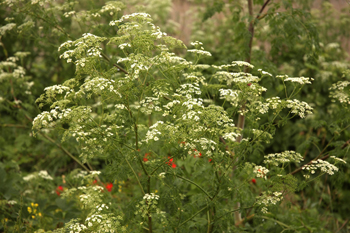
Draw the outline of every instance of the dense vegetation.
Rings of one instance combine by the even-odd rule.
[[[172,2],[163,0],[137,1],[106,1],[4,0],[0,5],[0,148],[0,231],[11,232],[348,232],[350,183],[349,156],[349,94],[350,74],[347,49],[349,34],[347,27],[350,21],[349,4],[339,11],[327,1],[316,7],[314,1],[271,0],[223,1],[190,1],[186,24],[181,25],[175,22]],[[189,41],[181,41],[186,30]]]

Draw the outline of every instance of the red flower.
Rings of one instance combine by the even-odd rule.
[[[97,182],[96,178],[93,182],[93,184],[96,184]]]
[[[112,183],[109,183],[105,184],[105,186],[108,192],[111,192],[113,187],[113,184]]]
[[[170,158],[168,155],[169,160],[170,161],[165,163],[167,164],[173,168],[176,168],[178,166],[174,163],[173,162],[173,158]]]
[[[148,160],[147,157],[151,155],[151,153],[145,153],[143,160],[145,162],[149,161]]]
[[[57,187],[56,189],[56,193],[59,197],[62,191],[63,193],[63,185],[62,187],[61,185]]]
[[[251,181],[252,181],[252,183],[256,184],[256,179],[253,178]]]
[[[252,83],[249,83],[246,85],[251,86]]]
[[[212,162],[212,159],[208,159],[209,162]]]

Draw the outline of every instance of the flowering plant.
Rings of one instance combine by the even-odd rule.
[[[341,186],[346,178],[338,167],[346,164],[347,128],[348,81],[329,79],[347,67],[346,63],[332,62],[339,54],[327,52],[320,57],[318,66],[325,70],[317,72],[308,54],[319,43],[313,31],[306,39],[298,34],[305,29],[311,31],[310,23],[303,20],[302,14],[297,17],[292,9],[276,15],[271,3],[267,22],[279,21],[275,26],[255,28],[260,42],[265,32],[271,39],[272,49],[267,61],[261,51],[245,43],[255,34],[251,27],[242,27],[253,15],[232,21],[226,20],[222,38],[217,38],[218,26],[205,27],[205,38],[197,28],[201,41],[185,42],[189,49],[180,41],[166,35],[157,27],[167,20],[171,1],[163,0],[146,1],[150,5],[136,8],[142,12],[159,11],[152,18],[146,13],[125,13],[134,10],[119,2],[107,2],[101,9],[79,10],[79,4],[85,5],[85,1],[58,3],[53,0],[5,0],[0,6],[5,6],[6,25],[0,28],[1,41],[6,60],[0,63],[0,108],[9,113],[2,118],[0,142],[7,145],[1,151],[0,173],[5,185],[0,185],[1,231],[40,231],[50,229],[60,232],[156,232],[160,231],[175,232],[226,232],[234,230],[258,231],[269,228],[277,232],[306,228],[319,230],[330,222],[320,218],[316,224],[313,217],[320,215],[314,210],[328,201],[337,214],[340,209],[346,217],[347,208],[335,208],[334,198],[340,203],[344,192],[329,188],[329,184]],[[301,21],[303,29],[289,35],[288,24],[281,30],[277,29],[283,22]],[[301,195],[303,202],[296,200],[297,192],[304,187],[303,193],[320,191],[321,200],[311,201],[310,195]],[[291,40],[276,51],[276,34],[280,31]],[[322,115],[329,95],[324,93],[328,89],[334,102],[327,106],[327,115]],[[42,112],[31,102],[43,88],[45,93],[37,100]],[[339,50],[339,44],[319,45],[326,50]],[[294,53],[300,46],[299,41],[308,47],[306,53]],[[22,37],[38,38],[39,45],[28,39],[28,47]],[[173,36],[175,27],[160,27]],[[34,127],[35,139],[29,131],[34,116]],[[223,12],[231,19],[233,6]],[[261,11],[256,19],[247,23],[254,25],[259,19]],[[344,227],[337,217],[337,229]],[[247,52],[247,48],[253,50],[251,60]],[[7,56],[18,49],[31,52],[20,52]],[[327,126],[322,120],[332,117]],[[229,36],[236,44],[225,42]],[[288,51],[288,58],[284,57],[284,50]],[[321,85],[319,80],[328,81]]]
[[[110,173],[116,178],[126,178],[131,182],[137,182],[138,188],[131,197],[123,197],[125,205],[140,202],[132,207],[138,215],[124,219],[121,230],[143,228],[151,232],[155,229],[179,230],[192,227],[213,229],[215,225],[226,229],[232,221],[229,216],[234,212],[238,213],[245,209],[255,210],[259,213],[268,213],[270,207],[279,203],[285,195],[298,189],[298,180],[284,169],[287,163],[299,163],[303,160],[299,153],[288,151],[264,156],[267,167],[253,164],[248,157],[255,145],[271,140],[278,122],[297,116],[303,118],[312,113],[312,107],[307,103],[293,98],[305,84],[311,84],[312,79],[303,77],[275,76],[281,79],[285,88],[285,99],[278,96],[266,98],[268,90],[259,83],[263,79],[274,79],[273,75],[260,69],[254,72],[254,66],[246,62],[238,61],[218,66],[197,63],[201,58],[212,54],[204,50],[202,42],[191,43],[193,48],[186,51],[193,54],[194,61],[188,61],[170,51],[175,48],[185,52],[187,48],[182,42],[167,35],[152,23],[151,15],[144,13],[134,13],[108,23],[118,32],[112,37],[101,37],[86,32],[80,39],[63,43],[58,49],[64,53],[60,57],[76,65],[76,76],[60,85],[46,87],[45,92],[37,101],[41,107],[49,103],[51,110],[42,112],[33,121],[34,132],[49,128],[60,128],[63,134],[63,140],[74,138],[81,149],[80,157],[84,163],[97,158],[103,158],[112,161],[117,168]],[[66,225],[71,228],[84,230],[95,226],[89,221],[97,216],[93,207],[87,224],[79,222]],[[329,162],[322,160],[322,172],[330,174],[335,170]],[[247,120],[245,129],[234,124],[235,117],[243,117]],[[262,193],[256,193],[248,187],[262,177],[259,183]],[[90,203],[90,197],[86,194],[80,198],[83,203]],[[260,117],[267,114],[271,115],[267,122],[262,122]],[[200,222],[207,212],[207,224]],[[93,195],[95,188],[89,188],[89,195]],[[153,194],[154,189],[160,190],[157,195]],[[67,190],[65,196],[75,192]],[[309,164],[302,168],[309,171]],[[236,220],[233,224],[242,224]]]

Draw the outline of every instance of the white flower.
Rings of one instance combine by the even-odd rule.
[[[212,56],[211,53],[203,50],[193,49],[189,50],[186,51],[188,52],[195,53],[199,55],[208,56]]]
[[[256,173],[257,178],[258,177],[267,179],[266,174],[270,171],[266,168],[261,166],[255,166],[253,172]]]

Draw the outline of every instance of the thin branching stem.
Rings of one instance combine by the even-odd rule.
[[[188,182],[194,185],[200,189],[211,201],[213,198],[214,197],[212,197],[200,186],[196,183],[186,178],[179,175],[175,175],[175,176]]]

